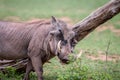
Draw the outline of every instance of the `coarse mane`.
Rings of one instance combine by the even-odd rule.
[[[35,20],[23,22],[19,22],[7,21],[0,21],[0,27],[8,27],[12,26],[16,27],[20,26],[20,27],[24,26],[35,25],[40,27],[40,25],[44,24],[45,25],[49,25],[50,24],[50,20],[44,19],[40,19],[42,20]]]

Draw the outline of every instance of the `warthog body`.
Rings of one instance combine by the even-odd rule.
[[[47,22],[41,21],[30,23],[22,23],[4,22],[0,22],[0,59],[2,60],[7,59],[5,60],[10,60],[23,59],[28,58],[29,60],[27,65],[26,72],[24,79],[25,80],[29,80],[29,75],[30,71],[34,69],[37,74],[38,78],[38,80],[42,80],[42,72],[43,74],[42,66],[44,63],[50,59],[55,56],[59,56],[57,57],[64,63],[68,63],[68,54],[71,53],[73,47],[72,42],[73,42],[74,32],[68,29],[66,24],[63,21],[57,20],[53,17],[51,22]]]

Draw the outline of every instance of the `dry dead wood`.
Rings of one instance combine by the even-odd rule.
[[[91,32],[100,25],[104,23],[109,20],[120,12],[120,0],[112,0],[103,6],[99,8],[95,11],[93,12],[87,17],[73,26],[73,31],[75,31],[77,33],[75,38],[78,42],[79,41],[85,37],[85,36]]]

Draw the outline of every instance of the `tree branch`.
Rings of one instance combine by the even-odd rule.
[[[73,26],[73,31],[77,32],[76,33],[75,39],[78,41],[82,40],[85,36],[91,32],[100,25],[104,23],[108,20],[110,19],[120,12],[120,0],[112,0],[106,4],[102,7],[101,7],[92,13],[87,17],[80,22],[79,22]]]

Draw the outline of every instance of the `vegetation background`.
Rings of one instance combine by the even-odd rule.
[[[75,61],[68,65],[62,65],[60,64],[58,59],[56,58],[52,59],[50,63],[46,63],[44,66],[44,79],[47,80],[120,80],[120,14],[119,14],[104,24],[99,27],[91,33],[85,38],[83,40],[79,42],[75,48],[75,53],[83,52],[81,58]],[[0,0],[0,20],[5,21],[13,21],[17,22],[28,21],[34,21],[42,19],[50,19],[51,16],[54,16],[65,21],[70,26],[80,21],[86,17],[92,12],[109,1],[110,0]],[[20,74],[15,72],[15,69],[11,68],[7,68],[8,70],[8,74],[6,74],[0,73],[0,79],[3,80],[22,80],[22,78],[24,74]],[[31,80],[37,79],[36,75],[33,71],[30,75],[31,76]],[[106,60],[106,54],[108,55]]]

